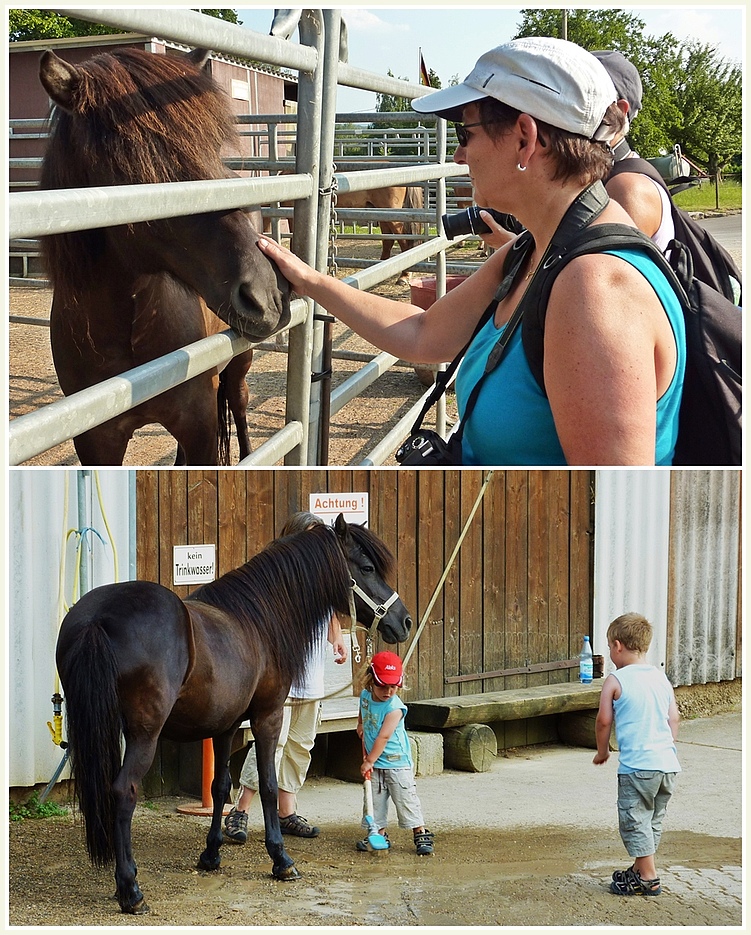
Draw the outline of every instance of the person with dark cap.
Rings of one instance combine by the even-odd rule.
[[[434,853],[434,835],[425,827],[420,801],[417,794],[410,744],[404,724],[407,708],[397,693],[403,682],[403,665],[399,655],[389,651],[382,651],[374,655],[364,677],[360,700],[357,732],[363,743],[363,760],[360,772],[365,779],[372,775],[374,818],[380,833],[391,847],[386,833],[389,801],[394,801],[399,827],[412,831],[415,849],[418,856],[428,856]],[[356,847],[359,851],[368,851],[368,837],[357,842]]]
[[[691,254],[695,277],[720,292],[736,305],[740,305],[742,293],[742,275],[732,257],[706,230],[675,204],[662,177],[655,167],[632,150],[626,137],[631,124],[642,107],[642,82],[636,67],[617,50],[598,50],[593,53],[602,63],[610,75],[619,97],[617,104],[627,117],[627,124],[612,143],[614,164],[604,186],[609,196],[621,204],[641,230],[669,257],[669,243],[675,239],[682,241]]]
[[[423,363],[451,361],[468,344],[455,384],[463,431],[461,443],[463,465],[651,465],[672,463],[685,367],[685,330],[681,308],[671,287],[654,262],[638,249],[577,256],[555,278],[544,314],[544,391],[532,373],[518,327],[503,331],[517,308],[523,309],[528,281],[575,228],[604,223],[635,224],[619,204],[608,200],[602,184],[612,165],[611,143],[625,124],[615,87],[601,61],[574,43],[544,36],[512,40],[482,55],[464,82],[413,100],[413,109],[455,121],[459,144],[453,161],[469,167],[469,177],[492,209],[514,215],[528,231],[515,275],[492,313],[485,316],[505,275],[504,264],[517,239],[493,253],[476,272],[427,309],[361,292],[309,267],[283,248],[263,238],[258,247],[275,262],[297,292],[313,299],[371,343],[400,358]],[[508,341],[500,364],[487,373],[486,367],[502,337]]]
[[[634,171],[620,171],[616,174],[611,173],[605,184],[608,194],[624,208],[639,228],[664,252],[675,236],[670,195],[664,185],[635,168]],[[627,159],[638,159],[639,155],[632,150],[626,138],[631,124],[642,107],[642,83],[636,67],[617,50],[598,50],[591,53],[601,61],[613,81],[618,97],[618,106],[625,113],[626,123],[611,145],[615,164]]]

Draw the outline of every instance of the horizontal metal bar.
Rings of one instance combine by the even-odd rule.
[[[362,368],[348,378],[331,392],[331,414],[334,415],[353,399],[385,373],[393,365],[400,359],[384,352],[378,355]]]
[[[298,421],[293,421],[288,423],[238,464],[244,466],[271,466],[277,463],[302,442],[303,438],[303,425]]]
[[[9,444],[9,464],[16,465],[109,420],[213,367],[223,367],[232,357],[255,345],[228,329],[184,347],[14,420],[10,424],[8,432]],[[302,299],[292,303],[292,317],[289,327],[301,324],[307,312],[307,305]]]
[[[183,182],[12,193],[9,197],[9,237],[30,237],[180,216],[261,204],[265,202],[308,197],[313,191],[313,180],[309,174],[274,177]]]
[[[149,7],[140,9],[112,8],[54,9],[60,14],[155,37],[164,38],[192,47],[209,48],[217,52],[232,54],[266,63],[310,72],[314,70],[318,57],[314,48],[293,43],[274,37],[266,36],[234,24],[227,23],[204,14],[186,10]]]
[[[406,166],[360,171],[349,173],[335,173],[337,188],[340,193],[361,191],[373,188],[405,185],[412,183],[451,177],[470,173],[468,167],[445,163],[425,163],[417,166]],[[461,172],[462,168],[466,169],[466,173]]]

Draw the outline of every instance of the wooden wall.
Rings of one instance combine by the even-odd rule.
[[[569,659],[579,652],[583,635],[591,632],[593,559],[593,475],[587,471],[519,471],[493,471],[490,482],[442,591],[432,609],[408,668],[408,700],[479,692],[569,680],[579,673],[563,668],[490,677],[480,675]],[[386,541],[397,559],[396,587],[414,619],[413,637],[487,476],[482,470],[404,470],[256,469],[137,471],[137,577],[158,581],[171,587],[172,545],[215,543],[218,575],[240,565],[272,539],[292,512],[309,507],[308,494],[318,492],[369,493],[369,527]],[[182,597],[189,589],[177,586]]]

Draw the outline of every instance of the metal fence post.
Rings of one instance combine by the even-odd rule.
[[[320,10],[304,10],[299,23],[300,44],[314,47],[318,55],[314,71],[300,71],[298,90],[298,124],[296,162],[296,172],[310,174],[314,180],[319,180],[320,164],[321,119],[323,83],[323,22]],[[290,331],[287,370],[286,422],[296,421],[303,425],[302,442],[285,457],[285,464],[299,466],[307,464],[312,363],[313,319],[313,305],[308,301],[309,310],[304,324]],[[312,197],[294,203],[294,244],[297,255],[312,267],[316,265],[318,198]]]

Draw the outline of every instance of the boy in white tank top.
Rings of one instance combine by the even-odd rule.
[[[634,864],[625,871],[614,871],[609,889],[616,895],[660,895],[661,887],[655,864],[655,855],[660,839],[663,819],[680,769],[675,744],[680,718],[672,687],[663,671],[645,662],[653,632],[650,623],[639,613],[626,613],[614,620],[608,628],[607,635],[610,657],[617,669],[604,680],[596,723],[597,752],[593,760],[596,765],[604,764],[609,758],[610,733],[614,720],[619,754],[618,781],[618,800],[619,830],[625,847]]]

